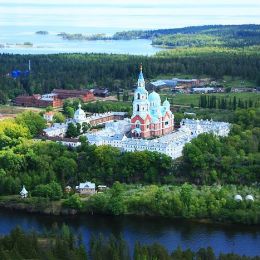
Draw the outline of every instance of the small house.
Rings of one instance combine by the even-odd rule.
[[[110,94],[108,89],[106,88],[95,88],[93,92],[94,95],[100,97],[108,97]]]
[[[71,186],[66,186],[65,189],[65,193],[70,193],[72,190]]]
[[[52,122],[53,121],[54,113],[53,111],[50,111],[43,114],[44,119],[48,122]]]
[[[21,198],[27,198],[28,196],[28,192],[25,188],[25,187],[24,185],[20,193]]]
[[[80,183],[78,187],[77,185],[76,188],[77,192],[81,194],[82,195],[92,195],[96,193],[95,187],[95,183],[87,182],[83,183]]]
[[[97,192],[102,192],[108,189],[109,188],[105,185],[98,185],[97,190],[99,191]]]

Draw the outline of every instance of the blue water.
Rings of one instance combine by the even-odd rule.
[[[8,47],[0,49],[0,53],[29,54],[41,54],[64,53],[105,53],[127,54],[144,55],[152,55],[161,49],[153,47],[150,40],[133,40],[129,41],[125,40],[111,41],[81,41],[77,40],[73,41],[64,40],[56,34],[63,32],[65,28],[55,28],[57,30],[53,32],[53,28],[45,28],[45,30],[49,30],[49,35],[41,35],[35,34],[36,31],[41,30],[40,28],[31,26],[30,28],[23,28],[28,30],[22,32],[20,28],[13,29],[12,27],[5,27],[5,30],[0,35],[0,44],[2,43],[8,44]],[[103,32],[105,31],[107,35],[113,34],[117,30],[112,28],[84,28],[86,29],[78,28],[66,28],[69,31],[75,33],[82,33],[89,34]],[[33,43],[33,47],[25,47],[17,45],[25,42],[29,42]]]
[[[150,244],[157,242],[165,246],[170,252],[180,246],[184,249],[189,248],[193,250],[197,250],[202,247],[206,247],[211,246],[217,255],[221,252],[226,253],[234,253],[242,255],[255,256],[260,255],[260,226],[228,225],[202,224],[158,218],[130,217],[94,216],[85,215],[72,217],[58,217],[30,214],[0,209],[0,234],[7,234],[11,230],[18,225],[27,230],[33,229],[38,231],[51,230],[55,226],[61,227],[63,221],[73,229],[75,233],[82,233],[84,244],[88,246],[89,239],[91,234],[97,234],[101,233],[106,236],[113,234],[118,237],[121,233],[130,246],[132,252],[135,242],[139,241],[143,244]]]

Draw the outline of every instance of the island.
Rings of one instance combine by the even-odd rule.
[[[36,32],[35,33],[35,34],[42,35],[47,35],[50,33],[47,31],[41,30]]]
[[[107,40],[137,40],[143,39],[150,40],[153,46],[169,48],[190,47],[241,47],[258,45],[260,41],[260,25],[252,24],[248,25],[215,25],[193,26],[181,28],[149,30],[136,30],[117,32],[111,36],[102,33],[98,34],[86,35],[79,33],[66,33],[64,32],[57,34],[65,40],[80,40],[84,41]]]
[[[66,40],[83,40],[87,41],[104,40],[113,40],[113,38],[108,36],[105,35],[107,34],[94,34],[90,35],[78,34],[74,34],[62,32],[56,35],[59,36],[63,39]]]

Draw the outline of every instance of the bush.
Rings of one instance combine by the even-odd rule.
[[[57,200],[61,199],[63,194],[61,186],[57,183],[55,182],[51,182],[53,183],[47,184],[45,185],[41,184],[35,187],[35,189],[32,193],[33,196],[43,197],[48,198],[51,200]]]
[[[77,194],[73,194],[73,195],[69,197],[69,198],[64,201],[63,206],[70,208],[79,209],[81,209],[83,205],[79,195]]]

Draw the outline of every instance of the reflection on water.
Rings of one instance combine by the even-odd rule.
[[[150,244],[156,242],[163,244],[168,250],[172,250],[179,246],[183,248],[190,248],[193,250],[197,250],[202,247],[211,246],[216,253],[225,252],[233,252],[239,254],[252,255],[260,255],[260,239],[260,226],[229,225],[201,224],[178,220],[174,220],[158,218],[134,217],[89,216],[85,215],[69,217],[59,217],[30,214],[5,210],[1,209],[0,216],[0,234],[6,234],[17,225],[22,227],[27,230],[34,229],[40,231],[53,229],[54,223],[59,227],[65,222],[77,233],[83,234],[83,242],[87,245],[90,235],[102,233],[105,235],[114,234],[116,237],[122,234],[124,238],[129,244],[132,251],[136,240],[146,244]]]

